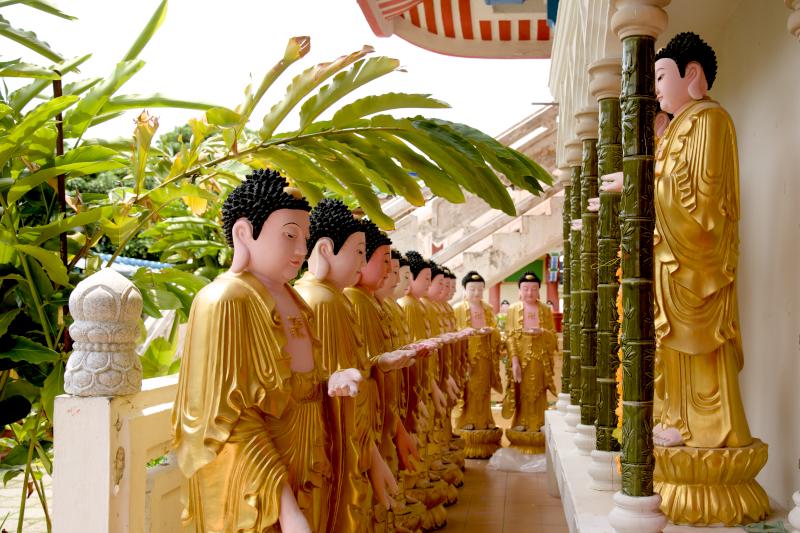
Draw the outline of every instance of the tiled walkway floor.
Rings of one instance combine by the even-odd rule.
[[[564,533],[568,531],[561,505],[561,500],[548,495],[546,489],[545,473],[527,473],[505,472],[487,469],[488,461],[467,460],[464,485],[459,491],[459,502],[448,508],[448,525],[440,531],[462,533]]]

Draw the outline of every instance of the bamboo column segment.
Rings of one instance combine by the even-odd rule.
[[[616,192],[600,192],[598,243],[598,297],[597,368],[598,403],[596,445],[597,450],[608,452],[619,451],[619,442],[611,435],[617,426],[616,408],[617,404],[616,375],[619,363],[617,295],[619,286],[616,274],[619,263],[618,253],[620,234],[619,208],[621,194]],[[622,170],[622,156],[619,93],[621,73],[621,59],[617,57],[600,60],[590,66],[590,90],[599,103],[599,136],[597,149],[598,159],[598,178]]]
[[[566,422],[570,431],[574,431],[580,420],[580,398],[581,392],[580,377],[581,350],[580,337],[580,266],[581,234],[580,230],[570,229],[570,318],[569,322],[570,348],[571,349],[569,366],[570,384],[570,404],[567,408]],[[581,215],[580,203],[581,181],[581,146],[580,141],[574,140],[566,144],[567,155],[566,156],[567,164],[571,166],[570,215],[570,222],[580,219]]]
[[[654,455],[652,437],[655,347],[653,267],[654,195],[654,119],[656,110],[654,65],[655,39],[666,27],[667,15],[663,8],[670,0],[618,0],[610,23],[622,42],[621,124],[624,181],[621,202],[621,220],[623,331],[623,419],[621,468],[622,472],[622,490],[614,495],[615,506],[608,518],[616,532],[645,533],[661,531],[666,524],[666,517],[659,510],[661,499],[653,490]]]
[[[598,214],[588,210],[589,199],[598,196],[597,170],[597,154],[598,120],[597,107],[592,106],[580,110],[576,115],[578,136],[582,142],[582,154],[580,207],[582,223],[580,265],[580,308],[581,384],[580,423],[577,427],[578,434],[575,440],[580,454],[589,455],[595,446],[595,426],[597,411],[596,355],[597,347],[597,253],[598,249],[597,236]]]
[[[571,292],[571,248],[570,237],[571,215],[571,176],[561,177],[566,181],[564,189],[563,224],[563,287],[562,352],[561,391],[559,395],[559,409],[562,413],[566,414],[566,405],[569,404],[570,380],[571,337],[570,332]]]

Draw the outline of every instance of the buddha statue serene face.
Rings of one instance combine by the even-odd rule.
[[[402,298],[408,291],[413,278],[410,268],[410,266],[406,264],[407,265],[400,265],[398,271],[398,282],[395,291],[395,298]]]
[[[325,198],[311,211],[310,222],[310,239],[311,251],[308,257],[309,271],[320,280],[327,281],[340,290],[354,285],[358,282],[361,271],[365,264],[366,248],[366,238],[362,227],[342,201]]]
[[[468,282],[465,287],[465,296],[466,300],[472,304],[479,304],[482,302],[485,285],[482,281],[477,281],[473,282]]]
[[[223,226],[227,241],[235,249],[230,271],[234,273],[249,272],[268,285],[283,284],[296,277],[306,255],[309,235],[309,205],[296,188],[289,187],[285,179],[276,172],[257,170],[228,196],[223,209]]]
[[[360,279],[358,285],[371,292],[378,290],[383,286],[391,272],[391,241],[386,234],[379,229],[372,221],[364,219],[360,221],[366,238],[366,264],[361,272]]]
[[[539,291],[541,282],[535,274],[527,272],[520,279],[518,284],[520,300],[527,306],[535,305],[539,300]]]
[[[455,277],[451,276],[452,277],[448,277],[447,281],[448,285],[448,294],[446,300],[449,301],[453,298],[456,292],[456,281]]]
[[[376,290],[375,294],[381,298],[381,299],[393,296],[398,285],[400,264],[399,259],[392,258],[390,262],[390,267],[389,272],[381,288]]]
[[[697,45],[697,39],[694,34],[682,33],[673,38],[657,55],[655,64],[656,86],[656,94],[661,110],[672,115],[677,115],[692,102],[704,98],[711,87],[715,78],[717,66],[715,57],[709,47]]]
[[[437,301],[441,301],[445,293],[446,287],[444,273],[438,272],[431,278],[431,283],[427,291],[427,295],[430,300]]]
[[[419,298],[427,296],[431,284],[432,276],[432,265],[426,260],[417,251],[407,251],[406,258],[409,264],[411,275],[411,279],[408,287],[407,294]]]

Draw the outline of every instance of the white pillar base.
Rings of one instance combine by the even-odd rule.
[[[596,444],[596,429],[594,425],[586,425],[578,423],[576,427],[577,433],[575,436],[575,444],[580,455],[590,455],[593,450],[595,450]]]
[[[793,494],[793,500],[795,507],[788,513],[789,533],[800,533],[800,491],[798,491]]]
[[[613,498],[615,505],[609,515],[609,522],[615,533],[661,533],[668,521],[666,516],[660,510],[661,496],[657,494],[647,497],[632,497],[616,491]]]
[[[594,450],[590,454],[592,460],[589,467],[589,471],[592,481],[590,485],[592,489],[603,491],[617,491],[621,489],[621,476],[618,470],[616,458],[619,457],[621,452],[613,452]]]
[[[567,424],[566,431],[572,433],[577,432],[576,427],[580,421],[580,405],[568,405],[566,409],[566,413],[565,420]]]
[[[556,403],[556,407],[560,414],[566,415],[567,411],[567,407],[570,402],[570,395],[566,393],[559,393],[558,398]]]

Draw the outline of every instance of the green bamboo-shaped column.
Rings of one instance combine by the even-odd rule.
[[[581,419],[576,443],[581,453],[589,454],[595,445],[594,427],[597,413],[596,353],[597,349],[597,259],[598,247],[597,236],[598,214],[588,210],[589,199],[598,196],[597,170],[597,153],[596,149],[598,132],[596,107],[587,107],[575,114],[578,122],[577,133],[582,143],[581,194],[581,217],[582,221],[580,265],[581,325]]]
[[[571,284],[570,343],[571,348],[570,367],[570,405],[575,406],[580,406],[581,390],[581,376],[580,372],[581,356],[580,329],[581,329],[580,312],[581,307],[580,278],[581,231],[572,229],[570,233],[571,251]],[[581,166],[573,166],[571,178],[571,201],[570,206],[571,220],[581,219],[580,199],[581,183]]]
[[[596,449],[607,453],[620,450],[619,442],[612,435],[618,423],[616,412],[617,402],[616,373],[619,365],[618,352],[619,348],[618,339],[619,328],[617,306],[617,297],[619,286],[616,274],[619,263],[618,254],[620,234],[619,208],[621,195],[617,192],[600,192],[598,243],[598,295],[597,370],[598,404],[596,439]],[[622,171],[622,157],[619,95],[621,71],[621,61],[619,57],[600,60],[590,66],[590,90],[599,103],[598,177]]]
[[[571,337],[570,333],[571,293],[571,248],[570,237],[571,215],[571,184],[569,180],[564,187],[563,222],[563,304],[562,337],[563,341],[562,354],[561,394],[570,394],[570,377]]]
[[[623,396],[622,493],[631,496],[649,496],[653,494],[653,475],[654,463],[652,435],[655,351],[653,257],[653,235],[655,222],[654,203],[654,119],[656,108],[654,77],[655,38],[650,36],[634,35],[623,38],[621,109],[624,184],[621,202],[622,289],[623,309]]]

